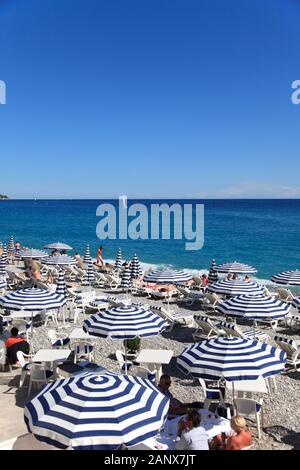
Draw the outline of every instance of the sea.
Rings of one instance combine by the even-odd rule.
[[[43,248],[45,244],[58,241],[66,243],[73,247],[71,254],[78,252],[84,256],[86,243],[90,244],[92,254],[95,258],[98,245],[103,245],[103,257],[107,262],[114,259],[119,247],[122,251],[122,259],[129,260],[136,253],[145,269],[168,267],[187,270],[199,274],[207,272],[214,258],[218,264],[226,262],[239,261],[257,268],[256,278],[267,284],[272,275],[285,270],[300,269],[300,199],[253,199],[243,200],[239,199],[221,200],[183,200],[179,201],[159,200],[154,203],[204,204],[204,244],[201,250],[185,250],[185,240],[117,239],[99,239],[96,232],[97,225],[100,219],[97,215],[97,209],[100,204],[110,203],[118,207],[118,200],[48,200],[44,199],[28,200],[0,200],[0,241],[7,244],[12,236],[24,246],[32,248]],[[127,206],[137,201],[149,207],[151,200],[128,201]]]

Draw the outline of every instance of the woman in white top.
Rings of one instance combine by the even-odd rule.
[[[197,410],[190,410],[187,414],[185,419],[182,418],[178,423],[178,430],[177,439],[175,445],[175,450],[209,450],[208,442],[208,438],[205,430],[201,425],[200,427],[201,418]]]

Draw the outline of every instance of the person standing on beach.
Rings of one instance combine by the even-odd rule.
[[[104,263],[102,255],[103,251],[103,246],[100,246],[97,251],[97,263],[96,261],[97,266],[105,267],[105,263]]]

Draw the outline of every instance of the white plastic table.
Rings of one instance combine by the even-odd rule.
[[[138,355],[135,360],[136,362],[141,363],[145,363],[147,368],[149,364],[150,365],[154,365],[156,372],[156,381],[159,382],[160,377],[162,374],[162,364],[169,364],[171,359],[173,355],[173,350],[167,350],[161,349],[157,350],[149,349],[143,349]]]
[[[70,333],[69,338],[72,340],[81,339],[85,340],[86,339],[92,339],[92,337],[81,328],[77,327]]]
[[[236,395],[236,392],[255,393],[267,394],[268,392],[266,381],[264,378],[259,378],[255,380],[250,380],[234,381],[234,392]],[[226,390],[231,391],[233,390],[232,382],[226,381]]]
[[[65,360],[70,356],[71,350],[67,349],[41,349],[33,356],[32,361],[35,362],[45,362],[52,363],[56,361],[60,361]]]

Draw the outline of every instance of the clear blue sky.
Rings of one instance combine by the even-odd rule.
[[[291,82],[300,78],[300,2],[296,0],[15,0],[0,0],[0,78],[7,84],[7,105],[0,105],[0,146],[1,164],[0,191],[14,197],[113,197],[123,193],[133,197],[179,196],[246,197],[300,197],[300,107],[291,103]]]

